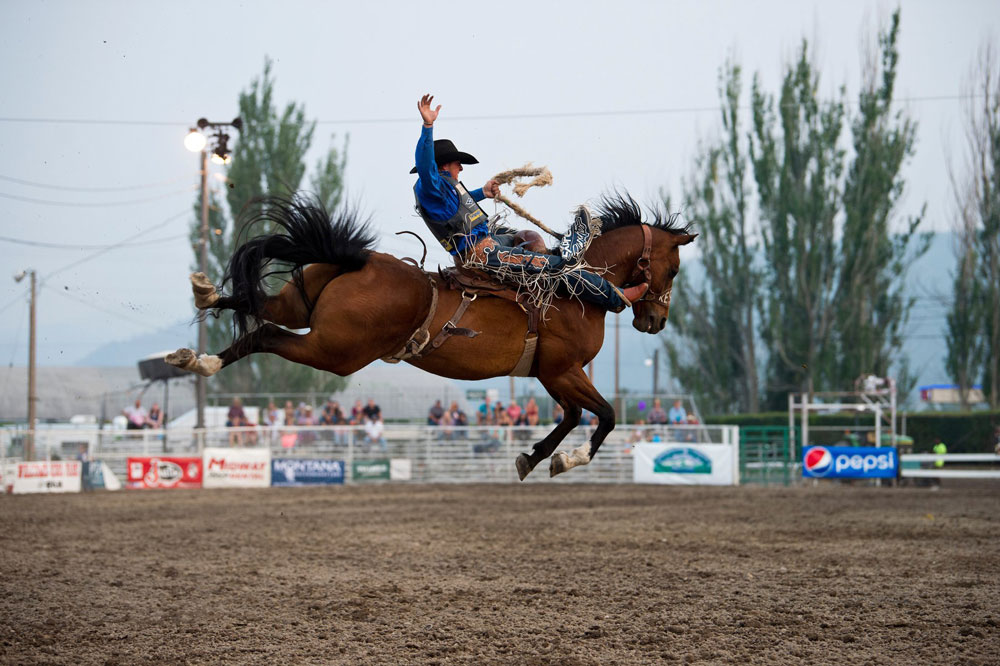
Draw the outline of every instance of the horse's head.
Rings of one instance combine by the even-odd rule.
[[[673,280],[679,271],[680,264],[679,247],[693,241],[697,235],[685,231],[673,232],[651,227],[652,244],[648,267],[648,278],[644,275],[641,279],[648,279],[649,289],[644,296],[633,304],[633,327],[640,331],[652,334],[660,333],[664,328],[668,317]]]
[[[654,211],[654,220],[644,221],[640,207],[630,196],[616,193],[602,199],[598,205],[597,214],[602,222],[602,233],[615,232],[606,236],[609,242],[603,243],[604,260],[615,265],[614,273],[624,287],[648,281],[649,289],[641,299],[633,303],[633,327],[640,331],[655,334],[663,330],[668,317],[672,284],[680,268],[679,247],[693,241],[697,235],[690,233],[690,226],[681,224],[677,216]]]

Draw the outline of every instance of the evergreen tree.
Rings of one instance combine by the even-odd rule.
[[[245,229],[243,211],[255,198],[265,195],[289,196],[300,188],[306,173],[305,156],[312,143],[316,123],[307,121],[303,105],[289,102],[279,114],[274,101],[274,82],[269,58],[265,63],[262,76],[253,80],[249,88],[240,95],[239,106],[243,127],[238,134],[227,174],[226,200],[228,211],[227,216],[215,192],[210,195],[210,229],[208,277],[218,285],[226,264],[238,245],[250,234],[268,233],[273,230],[258,223],[251,229]],[[290,362],[270,354],[256,354],[223,370],[211,380],[210,389],[216,393],[245,393],[334,392],[346,385],[343,378]],[[320,160],[310,182],[311,188],[332,211],[341,202],[347,142],[342,149],[331,147],[326,156]],[[219,318],[207,318],[209,349],[216,352],[229,346],[233,340],[230,318],[224,314]],[[195,206],[196,219],[191,232],[197,249],[200,225],[200,194]],[[285,282],[271,277],[268,286],[269,293],[275,293]]]

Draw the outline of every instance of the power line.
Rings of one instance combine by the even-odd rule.
[[[477,121],[545,119],[655,115],[719,112],[723,108],[717,105],[710,106],[670,107],[653,108],[535,113],[474,115],[466,116],[449,116],[448,121]],[[0,122],[14,123],[63,124],[109,125],[190,126],[191,122],[96,119],[77,119],[10,117],[0,117]],[[317,124],[331,125],[362,124],[415,123],[414,116],[400,117],[372,118],[326,119],[316,120]],[[893,99],[894,104],[917,102],[950,101],[982,98],[981,94],[960,94],[958,95],[933,95],[902,97]],[[858,105],[857,101],[845,100],[846,105]],[[752,106],[745,105],[738,107],[742,110],[749,110]]]
[[[0,198],[15,200],[24,202],[55,206],[72,207],[110,207],[130,205],[155,201],[196,190],[198,186],[193,186],[188,188],[150,197],[137,199],[113,202],[66,202],[26,197],[4,193],[0,193]]]
[[[90,192],[104,192],[138,190],[152,188],[174,183],[189,178],[189,175],[180,176],[160,182],[136,185],[111,187],[79,187],[49,184],[26,180],[9,176],[0,175],[0,180],[6,181],[22,185],[40,188],[67,191]]]
[[[62,124],[107,125],[159,126],[177,126],[190,127],[192,123],[188,122],[137,120],[91,119],[54,118],[8,117],[0,117],[0,122],[19,123]]]
[[[116,244],[108,246],[88,256],[71,263],[50,273],[42,278],[42,284],[52,277],[64,271],[91,260],[111,250],[122,246],[126,243],[145,234],[160,228],[181,217],[189,214],[189,211],[185,210],[170,217],[157,224],[128,237]]]
[[[81,298],[72,296],[64,290],[54,289],[49,292],[54,293],[101,312],[131,322],[129,323],[137,324],[148,327],[150,322],[140,320],[94,304]]]
[[[0,313],[2,313],[22,299],[28,295],[29,288],[25,288],[22,292],[11,301],[0,307]]]
[[[135,247],[155,244],[173,240],[180,238],[187,237],[189,234],[179,234],[171,236],[157,239],[127,243],[126,242],[107,245],[92,245],[70,244],[51,243],[0,236],[0,242],[6,242],[23,245],[56,249],[88,250],[89,249],[110,249],[118,247]]]

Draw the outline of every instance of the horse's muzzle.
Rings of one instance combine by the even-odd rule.
[[[635,329],[645,333],[656,334],[660,332],[665,328],[667,317],[654,311],[635,314],[632,324]]]

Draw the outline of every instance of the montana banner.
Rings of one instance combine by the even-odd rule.
[[[18,463],[9,470],[11,478],[4,479],[9,491],[14,494],[80,492],[82,487],[82,463],[77,461],[37,461]]]
[[[641,483],[674,484],[687,485],[733,485],[738,483],[735,467],[736,459],[735,446],[715,444],[644,443],[633,447],[633,466],[634,482]]]
[[[898,457],[895,447],[856,447],[834,446],[811,446],[803,449],[802,469],[805,478],[893,478],[897,477]]]
[[[276,458],[272,460],[271,475],[271,486],[294,486],[340,484],[344,484],[344,462],[339,460],[286,458]]]
[[[198,488],[202,487],[202,459],[198,457],[128,457],[127,462],[127,472],[126,487],[132,489],[165,489]]]
[[[204,477],[204,488],[226,488],[267,487],[271,486],[271,457],[269,449],[263,448],[251,449],[229,448],[205,448],[203,455]]]

